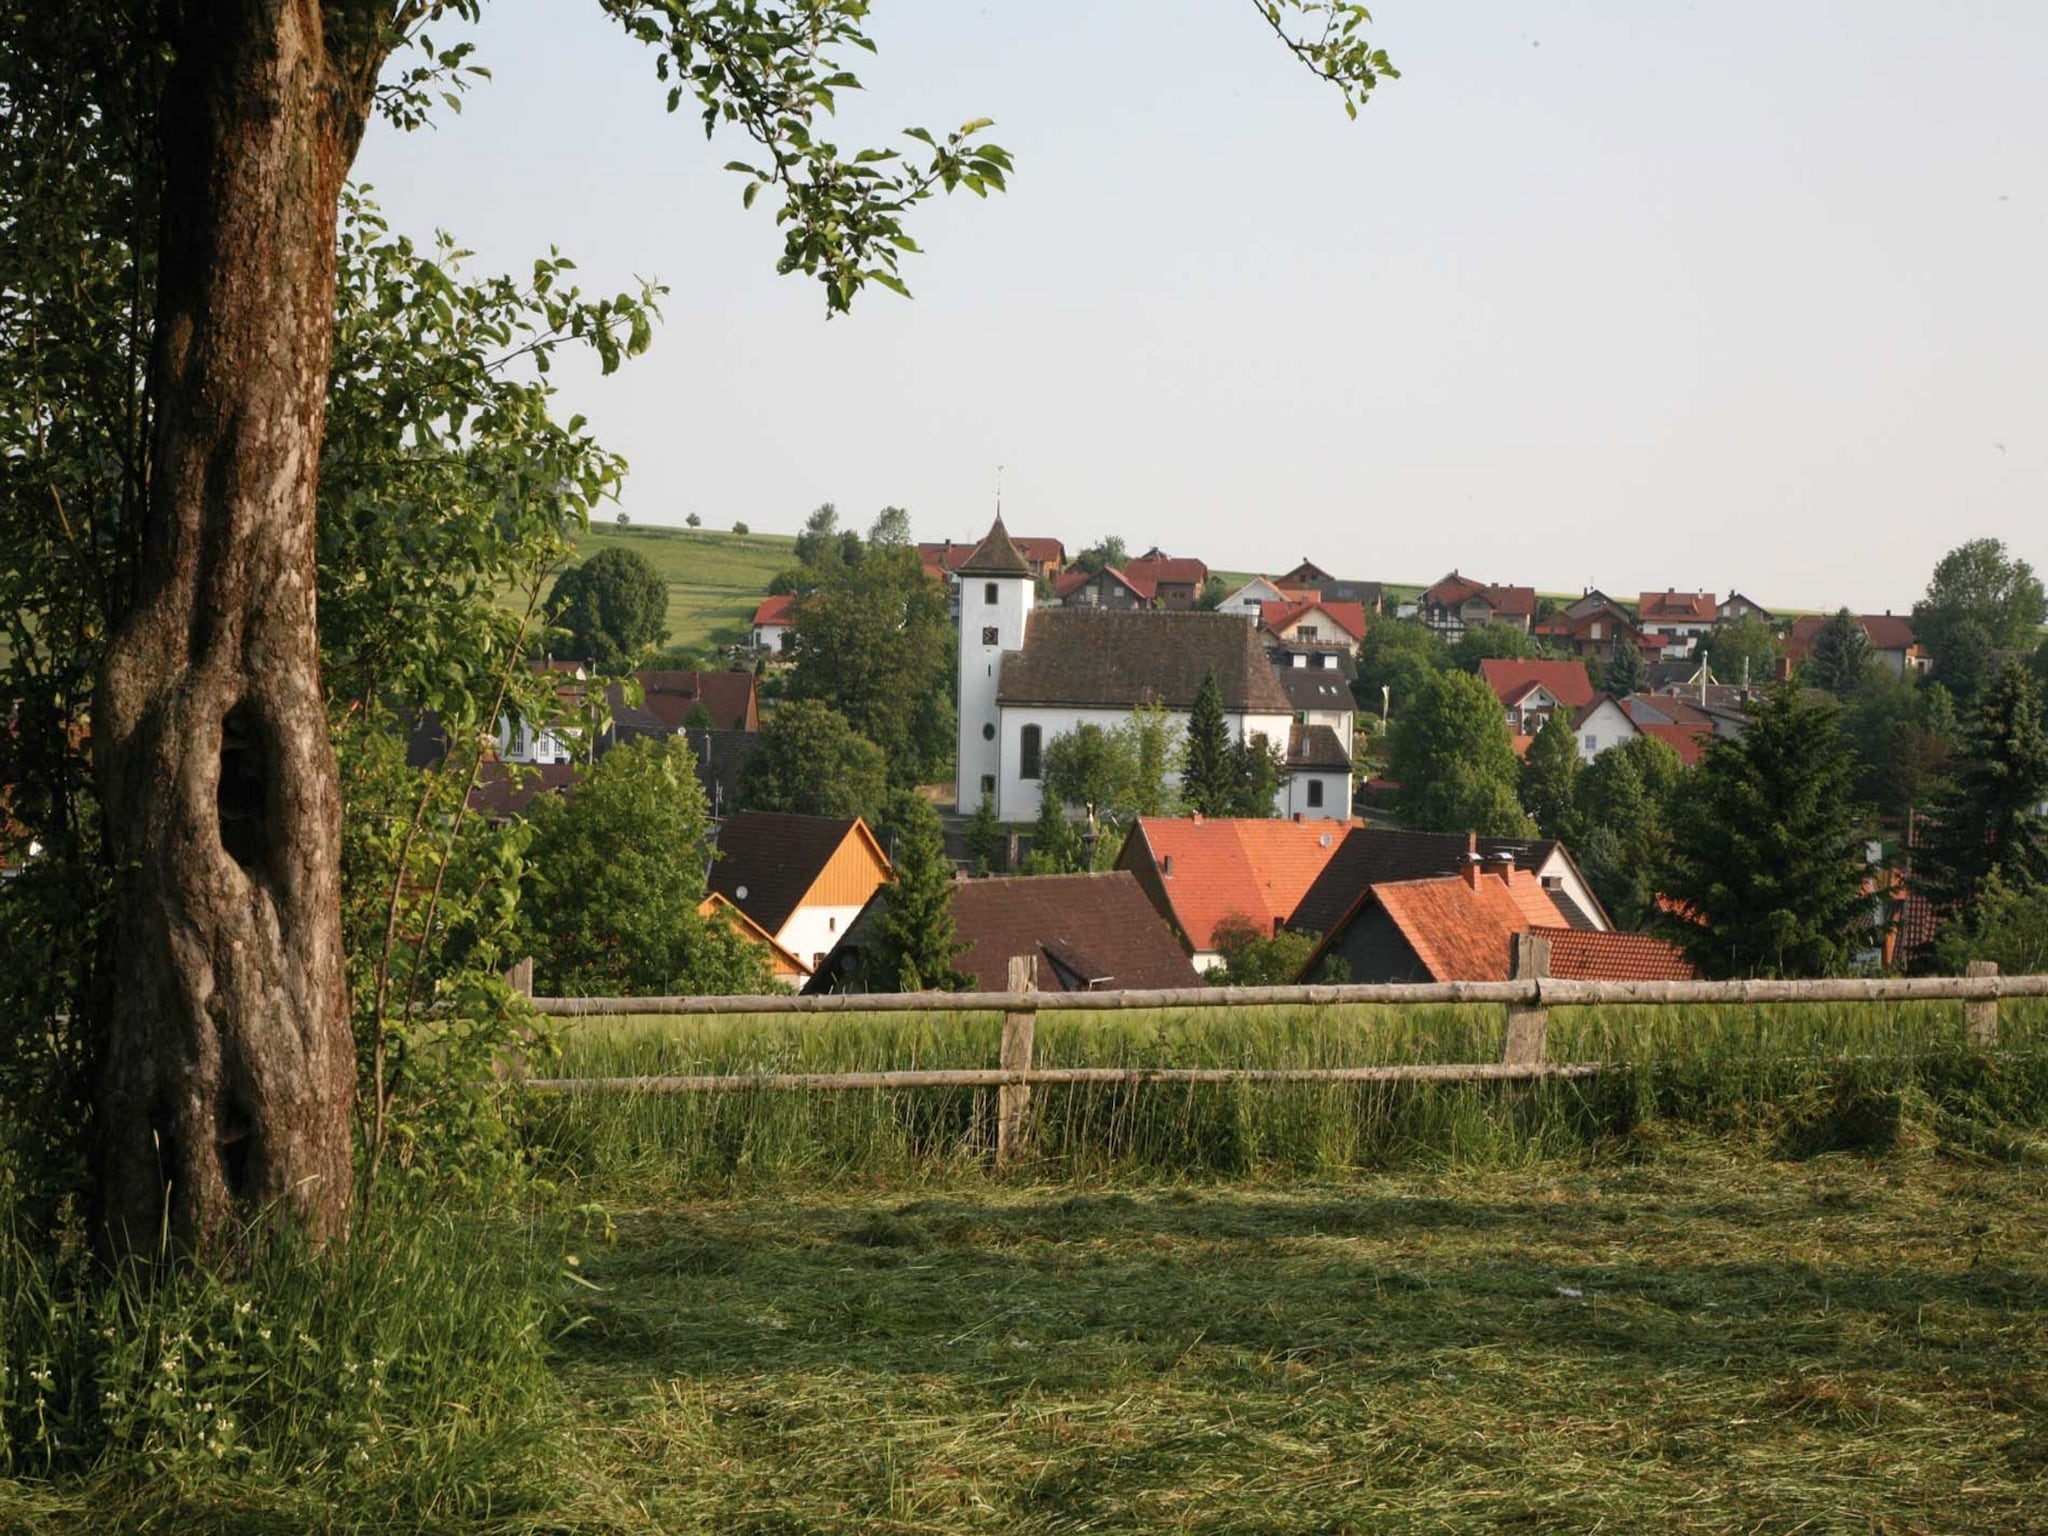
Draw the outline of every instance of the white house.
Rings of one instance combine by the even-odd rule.
[[[1639,733],[1636,724],[1614,698],[1601,693],[1572,716],[1572,725],[1582,760],[1588,763],[1605,751],[1622,744]]]
[[[1233,740],[1259,735],[1283,750],[1289,747],[1295,712],[1252,626],[1225,613],[1036,607],[1033,574],[998,518],[988,536],[962,566],[958,669],[957,805],[965,812],[989,797],[1003,822],[1034,820],[1040,811],[1043,753],[1049,742],[1087,722],[1115,730],[1140,706],[1160,706],[1183,728],[1205,677],[1213,670],[1222,694],[1226,726]]]
[[[765,598],[757,608],[752,620],[752,643],[755,648],[775,655],[788,651],[793,625],[794,595],[779,594]]]
[[[1256,576],[1223,598],[1215,610],[1258,621],[1265,603],[1285,601],[1303,596],[1301,592],[1287,590],[1269,577]]]

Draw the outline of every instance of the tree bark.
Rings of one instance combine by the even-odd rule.
[[[113,638],[95,699],[93,742],[115,893],[97,1017],[96,1188],[102,1238],[112,1253],[151,1253],[166,1228],[177,1249],[221,1257],[252,1218],[294,1224],[318,1244],[346,1234],[352,1200],[351,1118],[356,1069],[339,925],[339,792],[322,699],[315,614],[315,490],[331,352],[337,198],[365,124],[381,46],[374,10],[303,0],[170,0],[165,21],[175,56],[161,110],[165,175],[152,392],[156,403],[152,474],[136,588]]]

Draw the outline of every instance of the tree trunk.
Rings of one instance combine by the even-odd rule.
[[[102,1238],[113,1253],[151,1252],[165,1226],[179,1249],[219,1256],[251,1217],[295,1225],[318,1244],[346,1233],[352,1199],[351,1119],[356,1071],[339,924],[339,794],[320,685],[315,608],[315,489],[330,365],[337,197],[365,123],[377,58],[374,26],[308,0],[171,0],[167,26],[176,55],[161,110],[165,175],[153,389],[152,477],[137,586],[100,675],[92,736],[115,891],[99,1005],[96,1182]]]

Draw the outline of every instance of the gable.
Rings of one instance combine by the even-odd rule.
[[[770,933],[780,934],[799,908],[810,905],[861,905],[890,874],[888,860],[862,821],[771,812],[742,812],[730,818],[720,830],[708,884]]]

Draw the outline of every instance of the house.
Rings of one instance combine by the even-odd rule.
[[[721,820],[739,804],[739,785],[747,764],[759,747],[760,733],[756,730],[691,730],[680,733],[692,751],[698,783],[704,794],[709,813],[714,820]]]
[[[751,622],[753,648],[773,654],[782,654],[788,650],[793,626],[793,609],[796,600],[794,594],[778,594],[767,597],[757,606]]]
[[[1535,632],[1550,648],[1569,651],[1582,660],[1610,661],[1617,644],[1641,646],[1641,631],[1625,609],[1596,589],[1537,625]]]
[[[1638,733],[1661,740],[1675,750],[1687,767],[1695,766],[1716,733],[1714,717],[1705,711],[1676,697],[1638,694],[1616,701]]]
[[[1718,622],[1723,623],[1737,622],[1746,619],[1754,619],[1768,625],[1775,624],[1776,620],[1773,613],[1739,592],[1731,592],[1729,596],[1717,605],[1716,612]]]
[[[1536,600],[1533,588],[1496,586],[1465,577],[1455,570],[1422,593],[1417,610],[1422,623],[1453,640],[1468,630],[1499,624],[1530,632],[1535,618]]]
[[[1282,816],[1310,820],[1348,820],[1352,813],[1354,768],[1348,731],[1341,734],[1331,726],[1296,723],[1290,727],[1283,759],[1282,781],[1279,793],[1279,811]]]
[[[1909,669],[1923,674],[1931,669],[1933,658],[1925,653],[1918,644],[1910,618],[1887,613],[1856,616],[1869,644],[1873,659],[1882,662],[1894,677],[1903,676]],[[1786,641],[1786,655],[1794,664],[1804,662],[1811,654],[1815,639],[1828,620],[1826,615],[1807,615],[1795,620]]]
[[[1208,567],[1201,560],[1189,557],[1168,557],[1155,547],[1141,557],[1125,562],[1122,573],[1126,579],[1148,593],[1150,601],[1156,606],[1176,610],[1194,609],[1199,603],[1208,579]]]
[[[1270,641],[1285,645],[1333,645],[1354,649],[1363,640],[1366,627],[1364,608],[1355,602],[1326,601],[1318,598],[1279,599],[1262,605],[1258,620],[1259,628]]]
[[[1577,661],[1489,658],[1480,662],[1480,675],[1502,703],[1510,733],[1534,736],[1557,710],[1576,711],[1593,702],[1595,692],[1584,663]]]
[[[1199,971],[1206,972],[1222,962],[1215,929],[1228,918],[1243,918],[1263,935],[1273,934],[1287,921],[1344,838],[1345,828],[1327,822],[1196,817],[1141,817],[1135,822],[1119,853],[1116,868],[1131,873]]]
[[[748,811],[729,817],[719,829],[708,885],[711,892],[724,897],[795,957],[815,969],[879,887],[892,877],[891,865],[863,820]]]
[[[756,732],[759,728],[758,695],[753,672],[646,670],[634,673],[644,695],[637,708],[652,717],[671,734],[682,732],[695,708],[701,706],[710,717],[712,730],[724,732]],[[610,698],[615,711],[624,705],[623,693],[615,688]]]
[[[1582,761],[1591,762],[1600,754],[1638,735],[1641,731],[1622,703],[1601,692],[1571,714],[1571,725]]]
[[[698,916],[708,919],[717,918],[731,923],[741,935],[767,952],[771,973],[774,980],[795,989],[800,989],[814,970],[785,948],[764,928],[721,893],[711,892],[698,906]]]
[[[1705,592],[1682,592],[1668,588],[1664,593],[1644,592],[1638,598],[1637,623],[1643,634],[1661,636],[1661,650],[1668,657],[1684,656],[1692,651],[1699,637],[1710,632],[1720,620],[1714,594]]]
[[[1260,632],[1260,638],[1274,667],[1284,673],[1290,670],[1326,672],[1348,684],[1357,678],[1356,650],[1349,643],[1314,641],[1281,641],[1268,633]]]
[[[1184,724],[1206,676],[1213,671],[1221,691],[1227,728],[1233,740],[1261,736],[1278,747],[1288,744],[1294,709],[1252,627],[1227,614],[1037,607],[1031,572],[997,518],[988,538],[962,566],[962,615],[959,633],[956,805],[966,809],[990,797],[1001,821],[1035,820],[1040,808],[1043,751],[1050,741],[1086,722],[1111,730],[1124,724],[1134,706],[1160,706]]]
[[[1335,667],[1275,666],[1275,674],[1292,707],[1296,725],[1328,727],[1347,743],[1350,739],[1355,719],[1355,699],[1346,673]]]
[[[949,905],[957,941],[963,946],[953,966],[968,977],[967,990],[986,992],[1008,991],[1009,961],[1020,956],[1034,961],[1036,990],[1065,992],[1164,989],[1196,986],[1200,979],[1177,940],[1129,871],[1102,873],[955,881]],[[876,920],[891,898],[886,886],[876,893],[803,990],[808,994],[893,990],[893,978],[870,978],[865,964]]]
[[[1472,835],[1354,827],[1348,829],[1324,868],[1288,920],[1287,927],[1326,936],[1372,885],[1456,875],[1476,858],[1497,861],[1503,856],[1534,877],[1556,911],[1553,920],[1570,927],[1607,930],[1612,927],[1603,908],[1563,844],[1554,840],[1480,838]]]
[[[1382,583],[1336,578],[1305,557],[1294,569],[1275,579],[1280,586],[1299,592],[1311,592],[1327,601],[1356,602],[1368,613],[1378,614],[1383,611],[1384,592]]]
[[[1257,622],[1265,605],[1269,603],[1300,600],[1320,596],[1315,590],[1296,587],[1265,576],[1255,576],[1221,599],[1215,611],[1237,614]]]
[[[1331,959],[1342,959],[1347,978],[1360,984],[1508,980],[1513,973],[1516,937],[1530,933],[1551,942],[1549,975],[1572,979],[1691,979],[1695,973],[1676,948],[1651,936],[1582,929],[1559,924],[1541,881],[1505,854],[1493,859],[1473,858],[1455,875],[1374,884],[1363,891],[1327,933],[1302,970],[1304,980],[1322,973]]]

